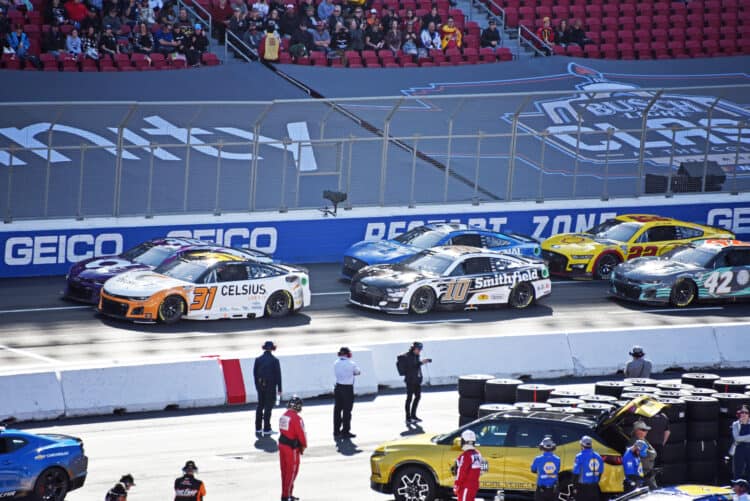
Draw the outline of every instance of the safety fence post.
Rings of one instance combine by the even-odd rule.
[[[456,109],[449,117],[448,126],[448,130],[447,155],[445,167],[444,177],[443,198],[443,202],[448,202],[449,180],[451,168],[453,135],[454,122],[455,118],[462,109],[465,98],[461,98]]]
[[[610,152],[611,140],[613,135],[615,131],[613,127],[609,127],[606,131],[607,138],[606,140],[605,163],[605,167],[603,192],[600,199],[604,201],[609,200],[608,188],[609,174],[609,166]]]
[[[529,94],[526,98],[516,110],[512,119],[512,133],[510,149],[510,156],[508,166],[506,185],[506,201],[512,200],[512,188],[516,158],[518,133],[518,122],[521,113],[533,96]],[[479,131],[480,139],[482,133]]]
[[[186,154],[185,165],[184,190],[183,195],[183,211],[187,212],[189,188],[190,157],[191,149],[192,128],[190,125],[187,129]]]
[[[345,210],[349,210],[352,208],[351,193],[352,169],[353,151],[354,140],[354,136],[350,134],[348,142],[348,152],[347,175],[346,187],[347,199],[344,208]]]
[[[79,180],[77,202],[76,220],[83,220],[82,207],[83,192],[84,178],[84,167],[85,157],[87,146],[85,143],[81,143],[80,163],[79,174]]]
[[[221,215],[220,204],[220,181],[221,177],[222,157],[222,153],[224,145],[221,139],[217,145],[218,152],[217,163],[216,177],[215,190],[215,200],[214,215],[217,216]]]
[[[249,194],[249,211],[254,211],[256,206],[257,174],[258,168],[259,142],[260,132],[262,123],[268,113],[273,107],[274,102],[272,102],[266,106],[253,124],[253,136],[251,166]]]
[[[115,166],[115,171],[113,191],[113,198],[114,202],[113,207],[113,215],[116,217],[120,215],[121,199],[122,166],[124,143],[124,132],[125,126],[130,119],[137,108],[137,104],[131,104],[131,105],[122,121],[118,124],[117,131],[116,159]]]
[[[149,144],[150,156],[148,182],[147,195],[146,218],[153,218],[152,209],[153,178],[154,172],[154,151],[157,146],[152,142]]]
[[[6,214],[4,219],[4,223],[8,224],[12,222],[12,201],[12,187],[13,173],[15,154],[15,149],[12,145],[9,150],[9,163],[7,184],[6,203]]]
[[[720,101],[721,97],[717,97],[710,106],[708,110],[707,117],[708,119],[706,129],[706,143],[704,153],[704,162],[702,179],[701,188],[701,192],[705,192],[706,186],[706,178],[707,174],[709,157],[710,149],[711,127],[712,115],[714,110],[716,106]]]
[[[737,185],[737,173],[739,166],[740,150],[742,143],[742,131],[747,125],[745,121],[739,121],[737,125],[738,130],[737,139],[735,159],[733,173],[733,187],[731,193],[736,196],[739,192]]]
[[[414,192],[415,188],[416,163],[418,147],[419,138],[419,134],[414,136],[412,154],[412,159],[410,187],[410,195],[408,208],[415,208]]]
[[[668,168],[668,172],[666,192],[667,197],[673,197],[672,187],[672,183],[674,164],[674,158],[676,134],[679,127],[675,125],[671,128],[672,134],[672,142],[670,152],[670,156]]]
[[[637,183],[635,192],[635,196],[640,196],[645,188],[644,183],[644,170],[645,144],[647,140],[648,128],[648,116],[652,107],[658,101],[664,90],[660,90],[656,92],[643,111],[641,130],[641,138],[639,150],[638,165],[637,163],[638,170]]]
[[[387,168],[388,149],[390,138],[390,130],[391,120],[399,108],[404,99],[402,96],[393,107],[385,119],[383,131],[383,140],[381,156],[381,171],[380,184],[379,205],[384,207],[385,200]]]
[[[474,186],[472,200],[472,205],[479,205],[478,189],[480,172],[481,154],[481,144],[483,132],[480,130],[477,137],[476,160],[474,180]]]
[[[545,172],[545,157],[546,143],[549,133],[546,129],[541,132],[541,138],[542,140],[540,154],[540,165],[538,181],[537,196],[536,202],[541,204],[544,200],[543,187],[543,183]]]
[[[283,154],[281,187],[280,200],[279,212],[283,213],[288,211],[288,207],[286,205],[286,183],[288,163],[288,158],[289,152],[288,148],[292,141],[288,136],[283,138],[283,142],[284,150]]]

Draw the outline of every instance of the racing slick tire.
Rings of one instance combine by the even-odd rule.
[[[179,296],[175,295],[171,295],[166,297],[161,303],[158,308],[158,312],[157,313],[159,322],[165,324],[173,324],[179,321],[182,317],[185,311],[185,304],[183,299]]]
[[[717,393],[712,396],[720,401],[720,417],[727,417],[736,419],[737,413],[743,406],[750,406],[750,396],[743,393]]]
[[[485,397],[485,389],[487,381],[494,379],[494,376],[481,374],[472,374],[470,375],[464,375],[459,377],[458,382],[458,390],[459,396],[463,397],[476,398],[484,401]]]
[[[713,389],[718,393],[732,393],[741,394],[745,392],[747,384],[741,380],[733,379],[720,379],[713,382]]]
[[[716,461],[718,450],[717,442],[713,440],[701,440],[697,441],[690,441],[686,442],[686,455],[688,462],[709,461]]]
[[[535,292],[531,283],[527,282],[520,282],[511,290],[508,302],[509,306],[515,309],[523,309],[533,304],[535,297]]]
[[[396,471],[393,476],[391,485],[393,494],[396,501],[432,501],[436,499],[436,485],[432,474],[426,468],[418,466],[406,466]]]
[[[681,382],[684,384],[689,384],[697,388],[702,388],[713,389],[713,383],[721,378],[718,374],[704,373],[686,373],[681,375]]]
[[[692,395],[681,398],[686,402],[687,408],[687,421],[714,421],[715,424],[719,415],[720,407],[719,401],[712,397],[698,396]]]
[[[555,388],[551,386],[543,384],[524,384],[518,386],[516,392],[516,402],[537,402],[542,403],[546,402]]]
[[[436,296],[433,290],[430,287],[424,286],[416,290],[412,295],[410,303],[409,310],[413,313],[420,315],[429,313],[434,307],[436,303]]]
[[[630,386],[623,381],[599,381],[595,383],[595,394],[598,395],[612,396],[618,399],[621,397],[624,388]]]
[[[459,415],[464,416],[471,417],[475,419],[478,417],[478,413],[480,405],[482,405],[482,400],[478,398],[464,397],[459,397],[458,404]]]
[[[511,404],[516,402],[516,389],[524,382],[516,379],[491,379],[486,382],[484,387],[485,399],[487,403]]]
[[[513,405],[501,403],[486,403],[479,406],[478,411],[478,418],[484,417],[490,415],[500,412],[506,412],[515,410],[515,407]]]
[[[687,453],[686,442],[682,441],[677,443],[668,443],[663,447],[661,460],[664,465],[676,464],[684,462]]]
[[[685,402],[680,398],[674,398],[664,397],[660,395],[656,395],[659,402],[668,405],[662,411],[668,418],[670,423],[677,423],[684,422],[686,417],[686,411],[687,407]]]
[[[689,306],[697,297],[697,288],[694,282],[688,279],[678,279],[672,287],[669,300],[670,304],[675,307],[680,308]]]
[[[279,290],[271,294],[265,305],[265,311],[266,315],[272,318],[279,318],[288,315],[292,310],[292,306],[293,304],[291,296],[287,291]]]
[[[676,423],[670,423],[670,435],[667,444],[671,444],[684,442],[687,437],[687,422],[678,422]]]
[[[678,463],[664,464],[662,467],[662,472],[660,480],[660,483],[667,486],[685,483],[687,479],[687,464],[683,462]]]
[[[719,432],[716,418],[710,421],[687,421],[687,438],[688,442],[714,441],[719,438]]]
[[[593,278],[596,280],[604,280],[609,279],[610,276],[615,267],[620,263],[620,259],[615,254],[603,254],[596,260],[593,270]]]
[[[37,478],[34,485],[34,491],[30,498],[34,501],[63,501],[69,489],[69,481],[67,473],[61,468],[56,467],[52,467],[43,471]]]

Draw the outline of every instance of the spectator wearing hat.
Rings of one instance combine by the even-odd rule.
[[[625,364],[624,374],[625,378],[650,378],[652,370],[652,364],[650,360],[646,359],[644,350],[641,346],[635,345],[628,354],[633,358]]]
[[[433,4],[429,13],[424,15],[422,19],[422,27],[426,28],[430,23],[434,23],[436,29],[439,29],[442,24],[442,19],[438,12],[437,4]]]
[[[743,405],[737,413],[738,419],[732,423],[731,428],[733,443],[730,450],[730,454],[733,458],[732,467],[733,465],[733,477],[739,479],[746,479],[750,477],[750,411],[747,406]]]
[[[356,19],[351,19],[349,22],[350,50],[359,51],[364,50],[365,46],[365,34],[360,24],[357,23]]]
[[[333,4],[333,0],[322,0],[318,6],[317,11],[317,16],[319,20],[327,22],[328,18],[332,15],[335,9],[335,5]]]
[[[575,497],[576,501],[599,501],[600,495],[599,481],[604,470],[604,463],[600,455],[593,450],[593,439],[589,436],[583,436],[580,440],[581,451],[576,455],[573,468]]]
[[[232,15],[228,21],[228,28],[230,32],[238,38],[243,39],[248,29],[248,21],[247,17],[242,15],[241,11],[237,6],[233,11]]]
[[[257,402],[255,421],[255,430],[256,436],[269,436],[273,433],[270,422],[273,407],[275,402],[280,398],[282,391],[282,381],[281,370],[279,361],[273,354],[277,347],[273,342],[269,340],[262,345],[263,354],[256,358],[253,367],[253,374],[258,403]]]
[[[175,501],[202,501],[206,494],[206,489],[204,483],[195,477],[195,473],[198,472],[198,468],[194,461],[188,460],[182,470],[183,475],[175,480],[174,485],[175,497]]]
[[[310,5],[306,5],[304,8],[304,14],[300,17],[301,21],[305,23],[307,29],[313,31],[315,30],[318,23],[318,20],[316,16],[314,6]]]
[[[431,363],[432,359],[427,358],[422,361],[421,356],[423,348],[423,343],[415,341],[407,352],[397,357],[397,368],[399,375],[403,376],[406,386],[406,391],[405,411],[407,424],[416,424],[422,421],[417,415],[417,410],[421,397],[421,386],[423,381],[422,366]]]
[[[640,458],[645,482],[651,487],[656,488],[654,473],[655,462],[657,455],[656,451],[647,440],[648,432],[652,429],[643,420],[639,420],[633,423],[632,439],[630,445],[638,443],[641,448]]]
[[[263,23],[249,22],[247,31],[244,34],[242,39],[251,49],[256,56],[257,56],[260,45],[263,41],[264,33],[261,31]],[[280,39],[271,26],[270,31],[266,36],[273,38],[266,46],[270,48],[269,57],[267,60],[271,61],[278,60],[278,54],[274,55],[272,45],[277,44],[280,48]]]
[[[558,496],[558,480],[561,464],[561,459],[553,453],[556,449],[556,445],[550,436],[546,436],[539,445],[541,453],[533,461],[531,467],[531,472],[537,475],[537,479],[535,495],[535,501],[555,501]]]
[[[444,50],[454,48],[461,48],[462,44],[462,33],[455,24],[455,21],[453,17],[449,17],[446,24],[441,27],[441,48]]]
[[[50,30],[45,35],[42,44],[42,48],[45,53],[53,54],[57,58],[65,49],[65,38],[58,25],[54,24],[50,26]]]
[[[338,353],[338,358],[334,364],[335,387],[334,390],[334,428],[333,433],[335,439],[344,439],[357,437],[351,431],[351,423],[352,411],[354,400],[354,387],[355,377],[360,375],[361,371],[357,365],[352,359],[352,351],[347,347],[341,347]]]
[[[114,58],[114,55],[119,53],[119,46],[116,35],[113,32],[112,25],[106,25],[105,31],[100,38],[99,45],[99,50],[102,55],[106,54],[113,58]]]
[[[295,12],[295,8],[293,4],[287,4],[286,9],[284,13],[281,17],[279,25],[279,30],[281,35],[287,37],[291,37],[295,32],[299,26],[299,21]]]
[[[501,36],[499,31],[495,20],[491,19],[487,28],[483,29],[480,36],[480,41],[481,47],[485,48],[491,48],[495,51],[500,46],[501,40]]]
[[[326,53],[326,54],[330,51],[331,37],[329,32],[327,29],[327,25],[325,21],[319,21],[316,26],[316,29],[312,31],[313,45],[313,50]]]
[[[113,6],[104,17],[103,22],[104,26],[110,26],[115,34],[119,32],[122,24],[121,20],[117,13],[116,9]]]
[[[131,474],[125,474],[120,479],[107,493],[105,496],[105,501],[126,501],[129,490],[135,485],[134,478]]]
[[[750,490],[750,485],[747,480],[740,478],[732,481],[731,480],[731,484],[733,492],[733,501],[750,501],[750,496],[747,495]]]
[[[376,9],[372,7],[369,12],[365,20],[365,32],[371,31],[373,26],[381,23],[381,20]]]
[[[204,33],[202,25],[198,24],[194,24],[194,32],[191,37],[188,37],[188,41],[186,45],[186,57],[189,65],[194,66],[200,66],[200,58],[203,53],[207,51],[209,44],[208,39]]]

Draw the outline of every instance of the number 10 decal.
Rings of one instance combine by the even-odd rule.
[[[710,294],[727,294],[731,293],[731,285],[734,275],[732,271],[717,272],[719,271],[709,274],[704,283],[704,285]]]
[[[462,302],[466,299],[471,283],[471,279],[462,279],[454,281],[448,283],[446,291],[442,297],[442,302]]]

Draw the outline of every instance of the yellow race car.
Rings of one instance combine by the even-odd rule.
[[[666,406],[647,395],[635,399],[601,420],[551,411],[535,412],[513,411],[497,413],[472,422],[452,432],[444,434],[422,434],[385,443],[376,448],[371,457],[371,488],[378,492],[394,496],[397,501],[431,501],[443,498],[451,499],[454,480],[452,468],[461,451],[460,434],[467,429],[473,430],[477,437],[478,448],[487,463],[486,471],[480,478],[480,497],[492,497],[500,489],[518,494],[532,494],[536,486],[536,476],[530,472],[530,465],[539,452],[538,446],[545,436],[551,436],[558,446],[555,452],[561,459],[560,489],[562,494],[569,495],[573,482],[572,469],[575,456],[580,451],[579,440],[584,434],[594,438],[594,448],[606,462],[600,482],[602,493],[611,494],[622,493],[624,476],[621,455],[627,446],[628,438],[622,427],[626,417],[633,413],[651,418]]]
[[[542,244],[542,256],[547,261],[551,274],[577,278],[608,279],[615,266],[624,261],[640,257],[659,256],[680,245],[703,239],[734,239],[734,233],[723,229],[691,223],[654,215],[629,214],[617,216],[598,225],[583,233],[568,234],[559,234],[546,239]]]

